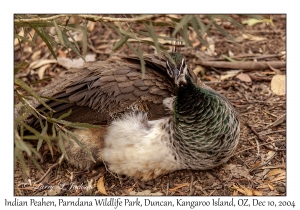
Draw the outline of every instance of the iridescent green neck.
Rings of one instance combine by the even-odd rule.
[[[227,161],[233,153],[234,149],[238,143],[239,133],[239,121],[233,108],[228,100],[213,90],[206,87],[200,87],[195,85],[189,76],[186,76],[186,83],[178,88],[177,91],[174,107],[174,114],[172,119],[173,137],[173,144],[177,154],[185,168],[199,169],[203,170],[212,168],[221,164]]]
[[[219,104],[220,96],[214,92],[207,89],[202,88],[194,84],[189,76],[186,76],[187,84],[178,88],[177,91],[177,96],[175,102],[175,106],[174,119],[176,124],[183,122],[188,123],[194,123],[195,125],[195,120],[202,118],[205,113],[204,108],[212,105],[213,108],[217,108],[216,106]]]
[[[186,76],[187,84],[177,89],[177,96],[175,102],[175,107],[173,121],[174,136],[177,141],[176,144],[178,145],[179,151],[185,159],[189,159],[192,161],[197,161],[197,159],[190,157],[193,153],[212,155],[213,151],[209,151],[207,150],[209,143],[219,136],[220,129],[215,127],[227,117],[224,114],[224,104],[219,94],[197,86],[191,81],[190,77]]]

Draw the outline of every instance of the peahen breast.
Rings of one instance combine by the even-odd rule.
[[[215,91],[209,88],[196,86],[188,76],[187,79],[187,84],[179,88],[177,92],[177,96],[175,100],[175,106],[173,118],[173,126],[176,149],[183,165],[187,168],[204,170],[216,167],[227,161],[231,156],[238,143],[240,130],[239,120],[233,107],[227,99],[219,94]]]

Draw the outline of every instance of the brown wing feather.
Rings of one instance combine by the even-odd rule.
[[[104,124],[109,120],[111,115],[123,112],[130,106],[137,106],[148,111],[150,119],[162,117],[166,114],[162,103],[163,99],[174,94],[175,88],[173,83],[165,71],[165,62],[152,56],[145,56],[146,66],[145,78],[142,78],[140,63],[137,57],[132,56],[120,60],[110,59],[111,60],[88,63],[81,69],[72,69],[66,75],[55,82],[45,87],[40,93],[41,95],[67,101],[71,103],[66,104],[62,102],[52,101],[46,102],[56,111],[53,117],[57,117],[66,112],[72,109],[72,114],[66,120],[78,122],[83,122],[97,124]],[[43,107],[37,104],[36,107],[43,109]]]

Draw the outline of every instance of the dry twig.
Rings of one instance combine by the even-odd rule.
[[[286,114],[282,115],[281,117],[271,124],[265,127],[265,129],[269,128],[270,127],[274,127],[281,124],[282,123],[286,121]]]
[[[49,174],[52,169],[58,165],[58,163],[53,164],[50,168],[49,166],[49,168],[45,174],[38,180],[34,182],[34,184],[38,184],[39,183]]]
[[[121,22],[133,22],[145,20],[148,20],[154,17],[159,16],[157,15],[145,15],[133,18],[120,18],[104,17],[100,15],[85,15],[81,14],[77,15],[71,14],[63,14],[61,15],[56,15],[49,17],[43,18],[37,17],[39,18],[25,19],[17,19],[19,18],[14,19],[14,22],[17,23],[28,23],[44,21],[45,22],[50,21],[63,17],[80,17],[89,20],[98,21],[102,21]]]
[[[205,61],[198,61],[200,62],[196,62],[196,64],[206,66],[218,68],[223,69],[234,69],[253,70],[263,70],[271,68],[268,66],[271,65],[272,65],[273,68],[285,68],[286,66],[286,62],[282,61],[264,62],[223,62]]]
[[[249,147],[243,150],[237,152],[230,157],[232,157],[237,155],[245,151],[256,148],[256,144],[255,146]],[[284,139],[277,139],[279,140],[274,140],[274,141],[261,144],[261,146],[264,146],[271,143],[279,141],[282,141]]]
[[[266,141],[253,127],[247,123],[246,124],[251,130],[258,138],[259,139],[262,141]]]

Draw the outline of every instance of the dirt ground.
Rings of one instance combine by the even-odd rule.
[[[275,62],[286,62],[286,15],[272,15],[274,27],[264,22],[251,26],[245,25],[245,31],[252,35],[245,35],[229,22],[220,19],[220,24],[237,40],[237,44],[226,38],[217,29],[212,29],[207,37],[211,51],[207,50],[192,34],[190,38],[193,42],[193,48],[182,48],[181,51],[187,58],[190,66],[205,83],[227,97],[232,103],[239,114],[241,122],[241,138],[235,153],[228,163],[209,171],[202,171],[182,170],[145,182],[135,180],[129,177],[119,177],[108,172],[102,164],[90,172],[80,171],[68,165],[66,161],[58,165],[60,154],[58,149],[53,159],[46,147],[42,147],[40,164],[43,170],[39,172],[30,160],[26,162],[30,170],[30,176],[23,177],[20,163],[16,164],[14,175],[14,195],[106,195],[190,195],[213,196],[251,195],[286,195],[286,124],[285,120],[286,108],[286,95],[279,92],[285,92],[285,82],[277,78],[284,78],[286,71],[285,67],[276,67]],[[21,50],[17,43],[14,48],[15,54],[15,62],[25,60],[29,61],[29,66],[15,75],[29,84],[41,78],[46,79],[41,83],[33,85],[34,90],[38,91],[53,80],[64,74],[68,67],[68,62],[49,62],[36,68],[31,68],[36,61],[54,59],[46,45],[40,41],[33,47],[27,45]],[[89,23],[89,53],[98,60],[104,60],[108,58],[113,46],[118,39],[117,35],[99,23]],[[227,61],[223,54],[239,62],[235,62],[237,66],[225,68],[214,67],[215,63]],[[242,66],[244,61],[255,63],[269,62],[268,68],[255,67],[247,69]],[[68,58],[67,50],[60,49],[57,57]],[[154,48],[146,46],[142,49],[147,53],[155,53]],[[239,22],[250,18],[234,15],[232,17]],[[129,49],[124,47],[116,54],[126,54],[130,53]],[[162,29],[162,33],[167,31]]]

